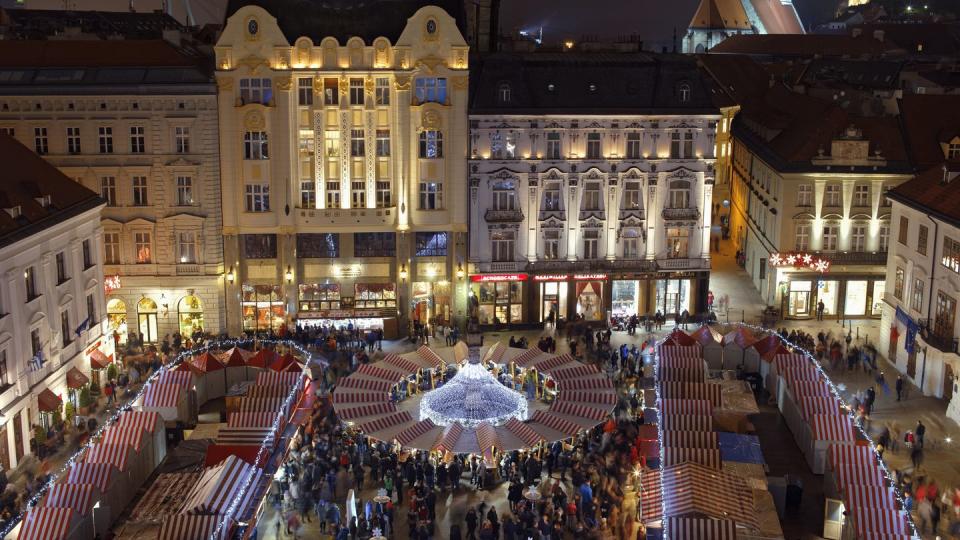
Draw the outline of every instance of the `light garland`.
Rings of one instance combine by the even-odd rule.
[[[820,273],[826,273],[829,269],[830,265],[830,261],[804,252],[798,252],[794,253],[775,253],[771,254],[768,264],[772,267],[786,267],[803,268],[805,267]]]
[[[660,375],[660,347],[667,340],[669,336],[667,336],[653,344],[654,350],[654,378],[655,400],[655,407],[657,414],[657,432],[659,457],[658,462],[658,470],[661,498],[661,528],[663,540],[669,540],[667,528],[667,520],[665,516],[664,479],[664,464],[663,460],[665,453],[662,405],[662,397],[659,383]]]
[[[285,340],[266,340],[232,339],[213,342],[181,352],[169,363],[164,365],[146,380],[141,388],[133,398],[118,408],[116,412],[101,425],[94,434],[89,437],[88,442],[71,455],[64,463],[50,478],[25,504],[25,510],[12,517],[5,527],[0,532],[0,538],[5,538],[22,520],[25,513],[35,507],[42,498],[71,467],[77,463],[85,451],[93,447],[96,441],[100,441],[106,430],[118,422],[121,415],[133,409],[133,404],[141,399],[149,388],[163,374],[172,370],[190,357],[215,349],[237,347],[252,343],[281,344],[296,350],[306,358],[305,368],[310,365],[311,354],[294,342]],[[255,463],[258,463],[269,439],[279,426],[279,420],[283,416],[280,410],[269,433],[263,440]],[[222,520],[210,540],[216,540],[216,535],[222,528],[224,522]],[[238,496],[242,497],[250,480],[249,478]],[[235,500],[231,507],[239,506],[239,500]],[[288,405],[291,397],[289,394],[284,406]],[[291,393],[295,394],[296,386]]]
[[[513,418],[524,421],[528,414],[528,404],[525,396],[501,384],[481,363],[467,363],[461,367],[449,381],[439,388],[425,393],[421,399],[419,406],[421,420],[429,419],[435,424],[442,426],[458,424],[472,429],[485,421],[497,426]]]

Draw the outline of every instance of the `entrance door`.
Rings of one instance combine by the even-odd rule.
[[[810,291],[791,291],[789,299],[789,311],[792,316],[809,316],[809,309]]]
[[[23,445],[23,437],[21,411],[14,416],[14,429],[15,449],[14,453],[16,457],[17,464],[19,465],[24,454]]]
[[[943,399],[948,402],[952,399],[954,383],[953,379],[954,375],[953,368],[949,363],[945,363],[944,377],[943,382]]]
[[[916,375],[916,361],[917,347],[915,342],[912,352],[908,353],[907,364],[907,372],[908,376],[915,379]]]
[[[844,506],[842,502],[838,500],[827,498],[825,503],[824,524],[823,538],[831,540],[837,540],[841,538],[843,523],[843,518]]]
[[[5,470],[10,470],[11,466],[10,463],[9,448],[7,428],[5,424],[0,430],[0,464]]]
[[[143,337],[144,343],[153,343],[157,342],[158,322],[157,322],[157,313],[139,313],[139,330]]]

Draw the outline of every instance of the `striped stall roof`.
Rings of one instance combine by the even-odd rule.
[[[230,505],[240,491],[245,482],[258,473],[258,469],[234,455],[230,455],[222,462],[216,466],[205,469],[200,478],[184,499],[183,513],[194,514],[210,514],[223,516],[228,514]]]
[[[569,436],[576,436],[583,428],[575,423],[565,419],[553,413],[542,410],[536,410],[530,421],[541,424],[553,430]]]
[[[881,534],[885,535],[894,534],[907,534],[909,529],[905,515],[900,511],[891,509],[871,508],[854,508],[849,510],[858,538],[868,533]]]
[[[694,367],[685,367],[661,366],[658,371],[659,380],[664,381],[675,381],[696,382],[703,383],[705,379],[705,372],[702,366]]]
[[[550,373],[566,365],[577,362],[576,360],[571,354],[563,354],[555,356],[537,362],[533,367],[538,371],[542,373]]]
[[[493,350],[488,353],[489,357],[489,361],[493,363],[498,365],[503,363],[503,358],[507,350],[507,346],[502,342],[498,342],[494,347]]]
[[[667,519],[667,528],[670,532],[670,539],[675,540],[737,540],[736,523],[732,520],[689,517],[672,517]]]
[[[360,407],[352,407],[336,408],[336,413],[342,420],[353,420],[360,418],[371,416],[378,416],[396,412],[396,407],[394,403],[377,403],[377,404],[358,406]]]
[[[787,368],[795,366],[803,366],[812,365],[809,359],[801,353],[788,353],[786,354],[777,354],[773,359],[778,371]]]
[[[640,495],[641,519],[644,523],[648,523],[652,521],[659,521],[663,519],[662,496],[662,488],[660,480],[660,469],[643,469],[641,473],[641,491]]]
[[[524,367],[529,363],[540,356],[546,354],[546,353],[537,347],[533,347],[528,349],[513,359],[513,361],[517,366]]]
[[[450,452],[454,450],[457,442],[463,434],[463,429],[461,425],[456,423],[454,423],[445,427],[442,434],[433,446],[433,450],[443,453]]]
[[[803,365],[789,366],[779,370],[779,374],[786,380],[788,384],[792,384],[795,381],[816,381],[821,380],[819,373],[811,364]]]
[[[721,469],[721,457],[719,449],[695,448],[671,447],[665,447],[663,457],[662,455],[663,466],[667,467],[684,463],[694,463],[717,470]]]
[[[853,427],[849,416],[837,414],[813,414],[810,418],[810,425],[812,434],[815,440],[824,441],[855,441]]]
[[[704,369],[704,361],[702,358],[682,357],[660,357],[660,369],[672,368],[675,369],[679,368],[694,369]]]
[[[266,371],[258,373],[256,381],[256,385],[281,385],[285,386],[289,389],[295,385],[299,387],[303,380],[303,372],[288,372]]]
[[[478,446],[482,452],[495,447],[499,447],[500,445],[499,437],[496,429],[489,422],[481,422],[475,429]]]
[[[394,427],[413,421],[413,418],[408,411],[399,411],[392,414],[386,415],[371,421],[360,424],[356,427],[362,432],[368,434]]]
[[[597,376],[589,378],[577,379],[563,381],[560,385],[560,390],[564,391],[571,390],[613,390],[614,388],[612,381],[604,376]]]
[[[95,487],[90,484],[55,484],[48,490],[43,502],[43,506],[50,507],[70,508],[80,514],[85,515],[92,509]]]
[[[662,360],[669,360],[686,358],[687,359],[695,359],[702,360],[703,356],[702,347],[698,345],[672,345],[666,344],[658,348],[658,353]]]
[[[277,397],[271,398],[240,398],[237,408],[237,412],[253,412],[272,411],[275,413],[279,412],[284,405],[286,399]]]
[[[661,400],[661,412],[663,416],[680,415],[700,415],[711,416],[713,411],[713,405],[708,399],[671,399],[665,398]]]
[[[247,392],[244,397],[251,398],[283,398],[287,397],[291,389],[289,385],[275,384],[266,384],[262,385],[258,384],[253,385],[248,387]]]
[[[158,535],[158,540],[210,540],[221,519],[219,516],[203,515],[172,514],[166,517],[161,524]],[[215,540],[220,540],[226,537],[229,527],[223,527]]]
[[[231,412],[228,416],[227,427],[272,427],[278,415],[278,411],[258,411],[254,412]]]
[[[833,396],[800,396],[798,404],[804,418],[809,420],[812,414],[841,414],[839,402]]]
[[[113,424],[105,432],[101,443],[110,444],[125,445],[133,447],[135,451],[139,453],[141,451],[145,437],[145,431],[136,427],[125,427],[118,424]]]
[[[193,374],[189,371],[174,371],[168,370],[161,373],[156,382],[160,384],[175,384],[185,388],[190,388],[193,384]]]
[[[720,385],[709,383],[703,383],[668,381],[660,381],[661,392],[663,399],[705,400],[709,402],[712,407],[720,407],[722,403],[722,389]]]
[[[538,433],[525,423],[521,422],[515,418],[511,418],[502,426],[505,428],[512,434],[522,441],[527,446],[534,446],[543,439]]]
[[[271,427],[227,427],[220,428],[216,440],[216,444],[223,445],[252,445],[261,446],[266,439],[268,444],[272,446],[275,439]]]
[[[234,347],[219,354],[219,358],[226,367],[245,367],[246,361],[253,353],[244,349]]]
[[[338,404],[378,403],[388,401],[389,397],[386,393],[370,392],[359,392],[345,391],[348,389],[337,389],[333,394],[333,403]]]
[[[166,383],[155,383],[150,385],[145,394],[143,400],[143,407],[177,407],[183,393],[184,388],[178,384]],[[189,372],[180,372],[185,373],[189,374]]]
[[[357,369],[355,373],[363,374],[372,377],[388,381],[395,383],[405,378],[407,375],[395,369],[388,369],[384,367],[371,364],[361,364]]]
[[[420,421],[406,428],[397,434],[395,438],[401,445],[408,445],[415,440],[428,432],[437,426],[429,418]]]
[[[679,431],[671,430],[663,430],[663,442],[665,447],[699,448],[714,449],[718,449],[718,435],[714,432]]]
[[[753,528],[758,528],[757,514],[754,504],[752,491],[742,478],[690,462],[662,469],[664,517],[674,517],[695,513],[719,519],[730,519]]]
[[[128,464],[130,452],[130,447],[126,445],[101,443],[91,446],[87,451],[85,461],[87,463],[94,464],[98,463],[112,465],[120,471],[126,471]]]
[[[442,358],[433,351],[433,350],[426,346],[422,346],[417,349],[416,353],[430,366],[434,369],[438,369],[443,363]]]
[[[843,492],[843,498],[846,508],[878,508],[897,509],[897,504],[893,493],[889,487],[878,485],[871,485],[851,484],[844,487]]]
[[[341,388],[353,388],[358,390],[362,390],[382,392],[388,392],[395,383],[383,380],[376,380],[357,377],[352,375],[337,381],[337,386]]]
[[[386,354],[383,360],[386,363],[396,367],[409,374],[416,373],[421,367],[418,363],[395,354]]]
[[[160,413],[153,411],[128,411],[119,416],[118,425],[122,427],[130,427],[142,429],[150,433],[154,433],[158,425],[162,425]]]
[[[554,371],[551,375],[555,380],[560,381],[585,377],[598,374],[599,372],[598,368],[593,364],[585,365],[581,364],[573,367],[568,367]]]
[[[866,445],[835,444],[828,446],[827,455],[828,463],[835,468],[838,464],[851,464],[876,465],[876,455],[870,447]]]
[[[597,422],[603,421],[609,414],[609,410],[601,409],[560,400],[557,400],[549,409],[551,412],[588,419]]]
[[[837,486],[841,490],[850,485],[873,485],[880,486],[884,485],[884,479],[883,474],[879,468],[872,464],[862,464],[842,463],[835,465],[833,472]]]
[[[823,380],[812,381],[795,380],[790,383],[790,391],[794,397],[805,396],[831,396],[829,389]]]
[[[712,416],[692,414],[672,414],[670,415],[664,415],[660,421],[664,430],[679,431],[713,431],[713,421]]]
[[[41,507],[37,506],[29,510],[23,519],[21,529],[18,536],[18,540],[58,540],[66,538],[74,516],[73,508],[49,507]]]
[[[612,406],[616,404],[617,400],[616,394],[610,391],[563,390],[558,394],[557,399],[565,402],[584,403]]]
[[[110,485],[113,475],[114,468],[110,464],[100,463],[74,463],[65,474],[63,482],[69,484],[91,484],[102,492],[106,492]]]

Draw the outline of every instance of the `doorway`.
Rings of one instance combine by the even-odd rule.
[[[812,285],[811,281],[791,281],[789,285],[790,289],[788,300],[788,315],[796,317],[809,317],[811,314],[811,291]]]
[[[916,376],[916,364],[917,346],[915,341],[912,351],[908,352],[907,365],[907,372],[908,376],[915,380]]]
[[[23,445],[23,433],[21,411],[16,414],[13,419],[14,425],[14,432],[15,446],[14,453],[18,466],[24,454]]]
[[[142,298],[138,304],[138,328],[144,343],[153,343],[157,342],[158,327],[157,310],[157,304],[152,300],[148,298]]]
[[[9,448],[7,428],[5,424],[0,430],[0,466],[2,466],[5,471],[9,471],[11,467],[10,462]]]
[[[954,384],[954,372],[951,364],[945,363],[944,377],[943,382],[943,399],[948,402],[952,399]]]

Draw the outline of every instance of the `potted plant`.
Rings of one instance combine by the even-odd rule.
[[[89,388],[89,392],[91,396],[99,396],[100,394],[100,388],[99,384],[95,381],[94,381],[90,383]]]
[[[115,381],[118,376],[118,369],[116,363],[110,363],[106,369],[108,381]]]
[[[43,427],[39,425],[34,425],[34,437],[36,441],[38,446],[46,443],[47,439],[47,432]]]
[[[79,411],[82,416],[88,416],[90,411],[89,411],[92,399],[91,398],[90,388],[88,386],[84,386],[80,391],[78,401],[79,407]]]
[[[65,417],[67,422],[71,425],[73,424],[76,414],[76,409],[73,403],[69,401],[65,404]]]
[[[57,430],[61,429],[63,422],[63,414],[58,406],[58,408],[52,412],[52,419],[53,425]]]

